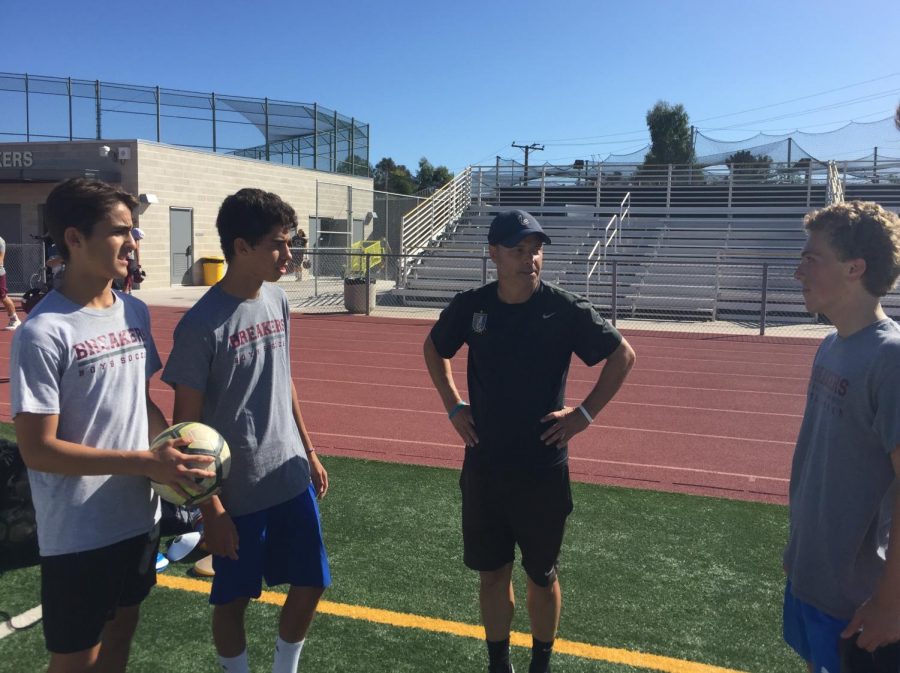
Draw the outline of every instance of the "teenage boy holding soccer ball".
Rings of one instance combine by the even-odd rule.
[[[784,638],[815,672],[898,670],[897,643],[900,638],[900,551],[888,543],[900,540],[900,499],[896,498],[896,477],[900,468],[900,328],[883,310],[879,300],[892,288],[900,272],[900,218],[874,203],[856,201],[834,205],[809,214],[804,221],[808,237],[796,272],[808,311],[825,315],[837,329],[823,340],[816,354],[807,393],[807,403],[793,458],[790,486],[789,538],[783,559],[787,580],[784,603]],[[893,660],[892,668],[875,667],[878,660]]]
[[[294,210],[274,194],[257,189],[243,189],[223,201],[216,224],[228,266],[224,278],[212,288],[185,314],[175,331],[173,348],[162,377],[175,388],[174,422],[200,421],[217,429],[230,445],[232,462],[220,495],[201,505],[206,542],[213,555],[215,573],[210,601],[213,605],[213,638],[222,670],[227,673],[249,673],[244,617],[249,600],[260,595],[263,576],[269,586],[287,583],[290,587],[281,613],[273,673],[295,673],[306,634],[323,591],[331,582],[315,498],[325,496],[329,480],[313,449],[301,415],[297,394],[291,378],[289,305],[284,292],[275,285],[291,263],[290,237],[298,222]]]
[[[149,378],[161,365],[150,331],[149,310],[140,300],[111,290],[112,281],[126,276],[129,252],[133,249],[132,212],[138,202],[132,195],[101,182],[78,178],[59,184],[48,197],[44,211],[49,230],[68,268],[61,286],[47,294],[13,338],[10,369],[12,409],[19,448],[28,469],[37,520],[41,563],[41,599],[45,642],[50,654],[49,673],[125,672],[140,605],[156,581],[155,564],[159,538],[159,505],[150,488],[150,479],[176,487],[193,485],[192,477],[212,477],[215,473],[188,467],[189,463],[209,463],[176,450],[186,442],[172,440],[156,451],[148,451],[150,438],[166,428],[167,422],[149,396]]]
[[[424,344],[425,362],[452,424],[466,446],[461,478],[464,563],[480,573],[480,605],[487,641],[490,673],[507,673],[513,670],[509,661],[510,629],[515,604],[511,576],[516,544],[520,547],[527,580],[527,604],[533,639],[530,673],[548,673],[562,602],[557,568],[566,519],[572,509],[567,460],[567,442],[587,427],[619,390],[634,362],[634,352],[614,327],[601,318],[588,301],[540,280],[544,245],[551,241],[532,214],[517,210],[499,213],[491,223],[488,239],[490,256],[497,269],[497,281],[457,295],[441,315]],[[565,384],[572,353],[590,366],[607,361],[595,386],[579,406],[565,406]],[[459,396],[449,361],[464,343],[468,345],[468,385],[471,407]]]

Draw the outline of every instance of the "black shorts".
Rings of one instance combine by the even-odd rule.
[[[41,595],[44,633],[47,649],[52,653],[67,654],[92,648],[99,642],[106,622],[114,617],[117,607],[128,607],[140,604],[156,583],[156,558],[159,546],[159,525],[149,532],[105,547],[87,551],[41,558]]]
[[[567,517],[573,509],[568,468],[566,464],[536,471],[508,471],[464,465],[460,479],[462,495],[462,522],[464,546],[464,563],[473,570],[494,571],[515,560],[515,545],[520,546],[523,567],[531,580],[539,586],[548,586],[554,581]]]

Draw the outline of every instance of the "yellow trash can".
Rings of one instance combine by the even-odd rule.
[[[209,257],[205,257],[201,260],[203,275],[203,286],[213,286],[224,277],[225,269],[225,262],[224,257],[214,256]]]

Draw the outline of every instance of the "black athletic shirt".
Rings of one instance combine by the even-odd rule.
[[[457,295],[443,312],[431,332],[431,339],[442,358],[452,358],[464,343],[468,344],[468,391],[479,444],[466,450],[466,464],[511,468],[546,467],[563,464],[567,461],[567,446],[560,450],[544,444],[539,437],[550,424],[539,422],[543,416],[564,407],[565,385],[572,352],[591,367],[615,352],[622,340],[618,331],[595,311],[589,302],[576,295],[541,281],[531,298],[523,304],[505,304],[498,299],[496,282]]]

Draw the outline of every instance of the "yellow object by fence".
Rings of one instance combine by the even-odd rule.
[[[360,241],[353,243],[350,247],[351,253],[349,263],[349,275],[356,275],[363,276],[366,272],[366,255],[370,255],[370,263],[369,267],[371,271],[383,263],[383,259],[384,247],[381,241]]]

